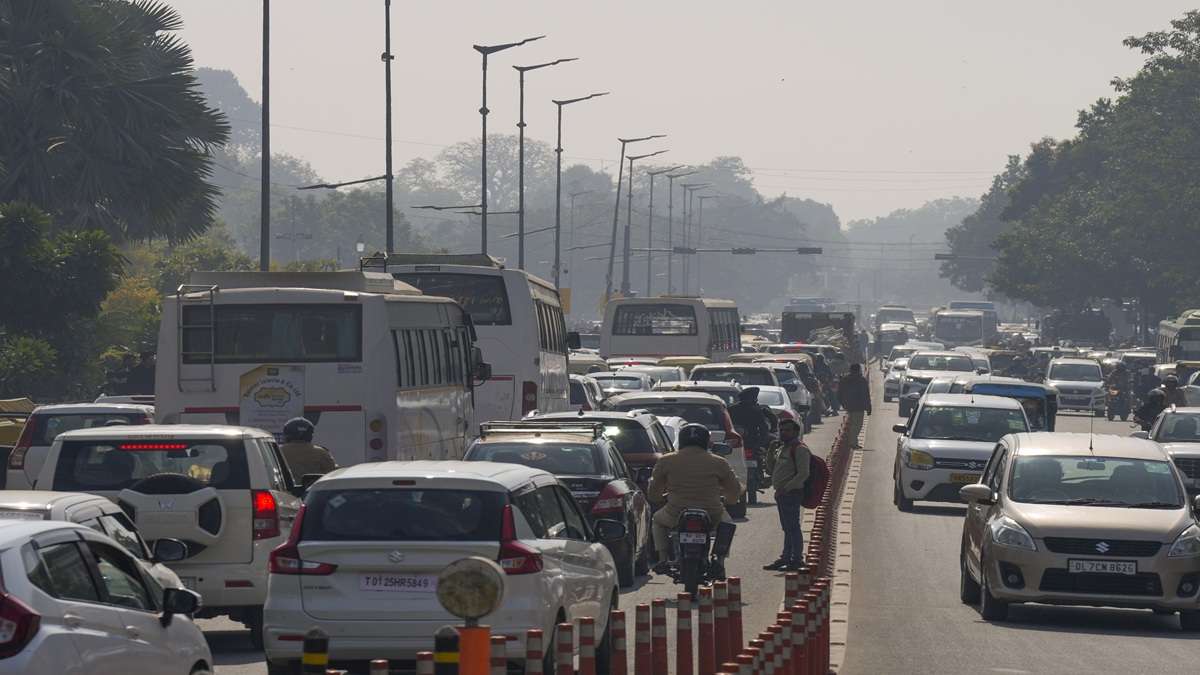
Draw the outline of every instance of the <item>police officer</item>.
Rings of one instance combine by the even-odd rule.
[[[293,477],[298,483],[304,475],[315,474],[323,475],[334,470],[337,466],[329,450],[321,446],[312,443],[315,427],[308,419],[297,417],[288,421],[283,428],[284,443],[280,448],[287,462]]]

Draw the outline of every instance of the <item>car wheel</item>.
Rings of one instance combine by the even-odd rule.
[[[1188,632],[1200,632],[1200,611],[1194,610],[1185,610],[1180,612],[1180,622],[1182,630]]]
[[[960,600],[965,604],[972,605],[980,601],[981,588],[978,582],[970,576],[966,561],[965,549],[960,552]]]
[[[260,651],[264,649],[263,624],[264,626],[263,607],[246,608],[242,621],[250,633],[250,640],[254,649]]]
[[[649,574],[652,562],[651,557],[653,553],[653,542],[651,537],[640,550],[640,554],[637,556],[635,566],[635,574],[638,576],[644,576]],[[644,532],[651,532],[652,523],[647,522],[645,526]]]
[[[634,534],[630,540],[625,544],[625,550],[616,562],[618,574],[618,583],[621,588],[626,588],[630,587],[635,583],[636,575],[636,534]]]
[[[904,494],[899,482],[898,477],[894,482],[894,503],[900,512],[911,512],[913,509],[913,500],[907,498]]]
[[[983,619],[990,622],[995,621],[1002,621],[1006,620],[1008,615],[1009,603],[999,600],[993,596],[990,589],[986,572],[986,564],[981,560],[981,582],[980,605],[980,613]]]

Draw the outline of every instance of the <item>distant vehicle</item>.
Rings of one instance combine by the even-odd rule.
[[[884,376],[883,395],[883,402],[889,402],[901,396],[903,392],[903,381],[909,358],[905,356],[890,361],[889,366]]]
[[[942,343],[949,349],[961,346],[982,346],[987,336],[984,314],[974,310],[967,311],[943,310],[932,316],[932,335],[934,339]]]
[[[740,351],[740,319],[737,306],[733,301],[705,298],[669,297],[651,298],[620,298],[607,303],[601,334],[601,355],[607,358],[627,356],[683,356],[700,355],[718,361]]]
[[[1200,506],[1200,500],[1188,501],[1179,473],[1164,450],[1151,441],[1100,434],[1039,432],[1006,436],[999,440],[979,481],[961,488],[960,495],[968,504],[962,533],[960,597],[965,604],[978,603],[984,621],[1005,621],[1011,604],[1031,602],[1048,604],[1140,608],[1179,614],[1181,627],[1188,632],[1200,631],[1200,608],[1197,604],[1197,556],[1200,551],[1200,530],[1192,510]]]
[[[1156,343],[1156,351],[1159,361],[1172,363],[1182,360],[1200,360],[1200,309],[1192,309],[1184,312],[1178,317],[1161,321],[1158,328]]]
[[[790,299],[785,309],[792,311],[827,311],[833,308],[835,302],[833,298],[812,296],[813,297],[794,297]]]
[[[875,337],[875,352],[881,356],[887,356],[895,346],[906,344],[913,335],[913,331],[908,325],[899,323],[884,323],[878,327]]]
[[[916,318],[914,313],[910,308],[897,305],[883,305],[876,312],[874,316],[874,322],[876,330],[882,330],[884,325],[889,324],[916,325]]]
[[[979,311],[983,316],[983,328],[985,340],[997,334],[999,325],[998,314],[994,302],[988,301],[972,301],[958,300],[956,301],[950,301],[947,305],[947,309],[954,311],[961,311],[966,310]]]
[[[1055,431],[1058,406],[1058,392],[1053,386],[1008,377],[988,376],[967,379],[957,391],[963,393],[1008,397],[1018,400],[1023,406],[1032,431]]]
[[[617,372],[624,371],[636,372],[646,374],[652,377],[656,383],[669,382],[677,382],[682,381],[687,378],[687,374],[682,367],[676,366],[664,366],[634,365],[619,368]]]
[[[782,339],[786,342],[797,342],[801,343],[824,342],[825,340],[814,339],[813,332],[817,330],[829,328],[835,329],[846,341],[846,345],[853,345],[855,338],[855,314],[851,312],[825,312],[797,311],[789,309],[785,309],[782,315]]]
[[[1181,407],[1167,410],[1160,414],[1149,433],[1139,431],[1134,433],[1134,437],[1147,437],[1164,448],[1177,468],[1182,473],[1185,487],[1189,495],[1200,494],[1200,408]]]
[[[124,548],[103,533],[71,522],[0,520],[0,572],[4,586],[0,599],[0,667],[5,673],[72,675],[115,673],[130,675],[195,675],[212,672],[213,656],[200,629],[190,619],[201,603],[195,592],[179,588],[161,588]],[[155,543],[156,558],[169,561],[185,554],[182,544],[166,538]]]
[[[595,393],[600,391],[599,383],[590,377],[579,375],[570,375],[569,383],[570,389],[570,399],[571,409],[575,411],[590,411],[598,409],[602,398]],[[595,383],[595,390],[589,385]]]
[[[1072,358],[1058,358],[1050,361],[1046,372],[1045,383],[1058,390],[1059,410],[1075,410],[1089,412],[1098,417],[1103,417],[1106,409],[1107,395],[1103,374],[1100,365],[1095,360]]]
[[[737,403],[743,387],[735,381],[729,380],[718,381],[700,380],[688,380],[683,382],[673,383],[661,383],[654,386],[654,391],[678,392],[689,391],[708,393],[718,397],[729,407]]]
[[[569,374],[582,375],[608,370],[608,364],[596,354],[572,350],[569,354],[568,359],[568,370]]]
[[[133,425],[152,424],[155,412],[150,406],[119,403],[87,404],[63,404],[39,406],[32,412],[21,430],[21,434],[8,458],[6,482],[6,488],[13,490],[27,490],[33,488],[42,469],[46,454],[58,435],[67,431],[101,427],[113,422]]]
[[[489,373],[475,342],[470,316],[453,299],[429,296],[380,272],[193,272],[188,283],[164,299],[156,374],[156,418],[163,424],[241,425],[262,428],[280,438],[283,424],[291,417],[304,416],[316,425],[314,442],[330,449],[339,466],[391,458],[462,457],[473,416],[473,400],[484,402],[492,397],[473,387]]]
[[[417,652],[428,650],[437,629],[461,621],[444,610],[435,593],[437,574],[451,562],[474,555],[497,561],[505,573],[505,591],[499,608],[487,619],[493,635],[512,636],[503,650],[508,661],[524,662],[528,629],[543,630],[544,645],[556,645],[556,625],[593,616],[596,622],[598,671],[607,672],[610,639],[609,612],[617,607],[619,593],[615,563],[605,544],[626,538],[626,526],[610,519],[590,523],[567,488],[549,472],[523,466],[488,462],[420,461],[375,463],[339,469],[314,483],[307,496],[305,509],[286,542],[270,554],[270,591],[266,602],[265,655],[270,675],[298,674],[303,653],[303,637],[316,621],[331,634],[331,659],[365,663],[372,659],[415,661]],[[544,673],[552,672],[555,650],[545,648]]]
[[[780,386],[773,367],[767,364],[751,363],[712,363],[693,368],[691,375],[694,380],[717,381],[731,381],[736,382],[744,387],[755,386]]]
[[[550,412],[567,410],[569,397],[567,375],[568,336],[559,294],[552,283],[521,270],[509,269],[496,259],[485,255],[392,254],[386,258],[386,270],[398,280],[417,288],[427,295],[448,297],[459,303],[469,314],[483,359],[492,366],[492,375],[476,389],[474,423],[495,419],[516,419],[534,410]],[[383,259],[368,259],[368,266],[382,263]]]
[[[904,393],[910,385],[918,385],[922,387],[937,377],[957,376],[961,374],[972,375],[977,374],[976,366],[969,356],[958,352],[946,352],[922,351],[914,354],[908,359],[900,395]]]
[[[590,377],[599,383],[606,397],[621,393],[633,391],[647,391],[653,388],[655,381],[649,374],[630,370],[620,370],[607,372],[593,373]]]

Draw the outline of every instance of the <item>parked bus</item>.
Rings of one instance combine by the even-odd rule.
[[[651,298],[624,298],[610,301],[607,305],[601,332],[601,356],[607,358],[627,356],[704,356],[717,363],[734,353],[740,352],[740,324],[738,308],[733,301],[707,298],[662,296]]]
[[[1186,361],[1200,360],[1200,309],[1185,310],[1179,317],[1161,321],[1158,328],[1156,348],[1158,362],[1163,363],[1174,363],[1181,360]]]
[[[981,346],[986,336],[985,331],[985,320],[982,312],[974,310],[967,311],[941,310],[934,314],[932,321],[932,334],[933,340],[943,343],[946,349],[951,349],[962,346]]]
[[[475,378],[486,379],[487,368],[476,349],[469,317],[453,299],[427,296],[385,274],[354,272],[199,272],[164,301],[156,373],[156,420],[161,423],[229,424],[256,427],[280,435],[286,420],[303,415],[316,425],[314,442],[330,449],[339,466],[392,459],[455,459],[463,457],[473,417],[472,389]]]
[[[498,259],[482,255],[443,255],[393,254],[387,258],[386,268],[395,278],[428,294],[449,297],[459,302],[471,316],[484,358],[493,368],[493,376],[476,390],[476,417],[472,428],[485,421],[520,419],[535,410],[544,413],[567,411],[570,405],[569,393],[567,333],[559,296],[551,283],[521,270],[507,269]],[[382,265],[383,258],[363,259],[366,266]]]
[[[985,340],[997,334],[999,325],[998,313],[995,307],[995,303],[990,301],[970,301],[961,300],[948,302],[947,309],[954,311],[979,311],[983,316],[983,327]]]

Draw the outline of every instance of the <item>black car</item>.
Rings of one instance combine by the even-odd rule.
[[[600,519],[618,520],[626,524],[628,535],[625,540],[608,545],[615,561],[621,587],[632,586],[637,575],[647,574],[654,555],[651,533],[651,510],[645,495],[614,442],[607,436],[604,422],[534,421],[487,423],[481,426],[481,435],[466,452],[465,461],[488,461],[518,464],[543,470],[556,476],[570,491],[581,509],[594,522]]]

